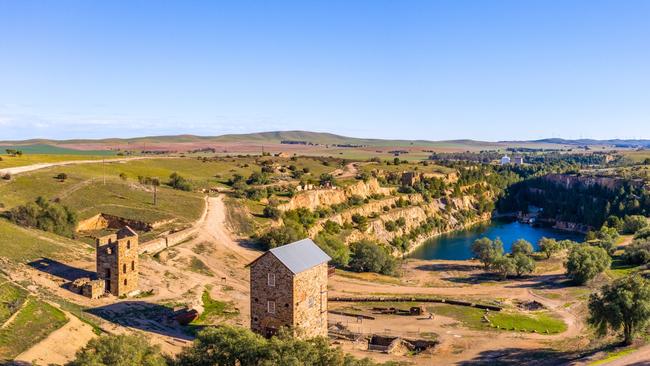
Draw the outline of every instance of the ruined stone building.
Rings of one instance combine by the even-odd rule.
[[[332,259],[325,253],[310,239],[304,239],[290,244],[272,249],[261,256],[250,264],[251,322],[251,330],[267,337],[274,335],[282,327],[289,327],[294,331],[295,335],[304,338],[310,338],[318,336],[327,336],[327,297],[328,261]]]
[[[104,287],[105,291],[117,296],[127,295],[138,290],[138,275],[139,271],[138,258],[138,235],[134,230],[127,226],[125,226],[116,233],[98,238],[96,244],[96,259],[97,275],[99,279],[104,281]]]

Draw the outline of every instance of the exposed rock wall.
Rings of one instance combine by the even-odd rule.
[[[367,181],[369,182],[358,181],[351,185],[342,189],[319,189],[300,192],[293,197],[287,202],[277,206],[282,211],[286,211],[301,208],[306,208],[314,210],[321,206],[329,206],[346,202],[351,197],[355,195],[365,198],[373,194],[382,194],[387,195],[391,194],[391,189],[380,186],[376,179],[372,178]]]
[[[572,188],[578,185],[580,186],[589,187],[597,185],[613,190],[617,189],[626,184],[629,184],[636,187],[641,187],[645,183],[641,180],[632,180],[616,177],[580,176],[573,174],[558,174],[552,173],[542,177],[546,180],[554,183],[567,189]]]

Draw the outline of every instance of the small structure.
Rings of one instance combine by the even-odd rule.
[[[511,160],[507,155],[505,155],[501,158],[500,163],[502,165],[506,165],[510,164]]]
[[[282,327],[287,327],[293,330],[298,337],[309,338],[320,336],[326,337],[328,333],[327,312],[327,301],[328,261],[332,259],[325,253],[310,239],[304,239],[296,242],[272,249],[250,263],[251,329],[255,332],[267,337],[273,336]]]
[[[524,164],[524,159],[523,155],[515,155],[513,158],[513,163],[516,165],[520,165]]]
[[[139,267],[138,260],[138,234],[128,226],[125,226],[116,233],[98,238],[96,242],[96,257],[97,275],[99,279],[104,281],[105,291],[117,296],[124,296],[136,292],[138,288]]]
[[[419,180],[419,176],[414,172],[403,172],[401,178],[401,182],[402,186],[404,186],[413,187]]]

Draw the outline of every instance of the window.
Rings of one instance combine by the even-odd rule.
[[[129,249],[131,248],[131,245],[130,240],[127,240],[127,247],[126,245],[127,249]]]
[[[127,279],[123,279],[125,280],[123,282],[125,287],[127,284]]]
[[[135,269],[135,265],[133,260],[131,263],[131,270],[134,271]]]
[[[267,282],[268,286],[273,287],[275,287],[275,274],[271,273],[268,273],[267,278]]]
[[[275,301],[267,301],[267,312],[271,314],[275,314]]]
[[[106,253],[107,255],[111,255],[112,254],[112,250],[110,247],[106,249]]]
[[[127,272],[127,268],[126,264],[123,264],[123,273],[126,273]]]

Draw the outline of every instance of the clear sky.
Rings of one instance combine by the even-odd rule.
[[[187,133],[206,135],[294,129],[331,132],[350,136],[433,140],[467,138],[486,140],[553,138],[650,138],[650,1],[547,0],[445,1],[374,0],[272,1],[137,1],[60,1],[0,0],[0,140],[30,138],[123,137]]]

